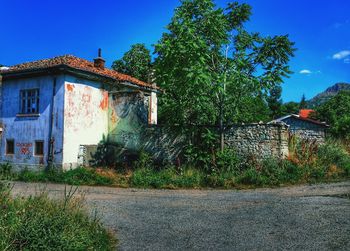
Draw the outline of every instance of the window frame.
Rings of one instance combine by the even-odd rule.
[[[34,156],[38,156],[40,157],[44,156],[44,147],[45,143],[44,145],[44,140],[35,140],[34,145],[34,149],[33,153],[34,151]],[[37,144],[40,143],[43,145],[41,147],[42,153],[38,153],[37,151],[38,149]]]
[[[15,153],[15,140],[13,139],[6,139],[6,146],[5,151],[6,155],[14,155]],[[9,142],[12,142],[13,146],[12,144],[12,147],[13,150],[10,154],[9,149],[8,145],[9,147]]]
[[[40,100],[40,92],[39,88],[33,88],[31,89],[21,89],[20,92],[19,96],[20,100],[19,105],[19,114],[22,115],[34,115],[39,114]],[[36,104],[35,105],[35,106],[32,105]]]

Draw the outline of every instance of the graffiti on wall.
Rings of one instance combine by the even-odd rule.
[[[30,154],[31,151],[30,150],[32,146],[32,143],[17,143],[16,145],[19,149],[20,150],[18,152],[22,155],[26,155]]]
[[[31,159],[33,154],[32,155],[32,150],[33,144],[31,143],[26,143],[18,142],[20,143],[16,143],[16,146],[17,150],[15,155],[18,160],[26,161]]]

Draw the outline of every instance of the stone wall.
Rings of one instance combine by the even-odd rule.
[[[245,125],[234,126],[228,129],[225,133],[225,143],[227,148],[233,148],[240,156],[249,156],[253,155],[258,159],[270,157],[280,158],[284,158],[288,156],[288,126],[281,124],[251,124]],[[184,146],[186,145],[185,138],[180,135],[175,135],[163,128],[159,127],[146,128],[143,134],[142,143],[143,149],[153,154],[154,158],[160,160],[173,162],[177,160],[178,157],[182,155]]]
[[[284,158],[288,156],[288,126],[281,124],[250,124],[248,125],[244,125],[234,126],[229,129],[225,134],[225,143],[227,147],[235,149],[239,155],[245,156],[249,155],[253,155],[257,158],[264,158],[269,157]]]
[[[287,157],[289,153],[288,144],[290,132],[288,126],[280,123],[281,124],[250,124],[233,126],[226,130],[225,135],[225,144],[227,148],[234,149],[240,156],[253,156],[257,159],[262,159],[272,157],[282,159]],[[136,152],[142,150],[152,154],[154,159],[160,162],[169,162],[176,163],[183,155],[184,148],[188,143],[183,135],[176,135],[165,128],[158,126],[152,126],[150,127],[144,127],[140,130],[141,134],[137,136],[138,140],[138,143],[133,145],[133,148],[128,149],[128,144],[124,143],[125,148]],[[135,148],[137,145],[138,149]]]

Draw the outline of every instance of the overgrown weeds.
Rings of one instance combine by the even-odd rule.
[[[180,166],[168,165],[162,167],[155,164],[151,156],[145,152],[141,152],[129,171],[121,173],[113,169],[95,168],[79,168],[65,172],[61,172],[56,169],[49,169],[44,172],[34,172],[24,169],[18,174],[12,173],[10,165],[0,167],[1,178],[33,182],[49,182],[64,183],[74,185],[100,185],[126,187],[179,188],[199,188],[203,187],[226,188],[253,186],[279,186],[285,184],[290,184],[327,181],[348,178],[350,177],[350,156],[343,144],[339,142],[330,140],[320,146],[312,141],[303,141],[295,138],[290,143],[290,155],[288,159],[282,160],[270,158],[262,160],[257,160],[251,156],[244,158],[237,156],[234,150],[216,151],[205,160],[201,157],[201,163],[207,162],[204,168],[189,164]],[[197,155],[191,154],[191,159]]]
[[[1,231],[0,238],[0,250],[114,250],[116,242],[113,236],[105,229],[104,229],[99,221],[90,219],[82,201],[74,195],[74,189],[69,189],[63,200],[51,200],[45,193],[27,198],[19,197],[14,198],[10,196],[10,187],[4,183],[0,183],[0,227]]]

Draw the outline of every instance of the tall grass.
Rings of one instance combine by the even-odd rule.
[[[67,192],[64,199],[60,200],[52,200],[48,198],[46,194],[26,198],[18,197],[14,198],[10,196],[10,187],[0,182],[0,227],[1,231],[0,238],[0,250],[99,250],[114,250],[116,242],[114,238],[107,230],[103,228],[98,219],[90,219],[86,211],[82,200],[74,197],[74,190]]]

